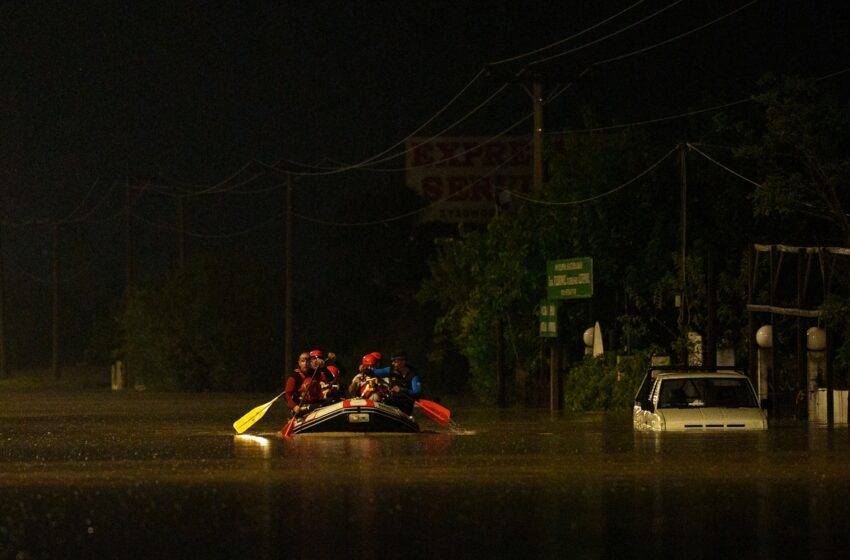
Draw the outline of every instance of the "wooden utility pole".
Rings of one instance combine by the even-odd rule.
[[[533,146],[533,170],[532,192],[538,195],[542,194],[545,181],[543,156],[544,116],[545,97],[544,90],[544,82],[556,80],[545,76],[541,72],[526,68],[514,76],[497,78],[493,75],[492,71],[488,72],[489,77],[502,82],[531,84],[531,93],[533,108]],[[549,346],[549,366],[550,411],[553,415],[559,407],[560,399],[556,397],[556,389],[560,386],[559,379],[560,348],[557,341],[552,341]],[[568,79],[557,79],[562,82],[566,81],[570,82],[577,81],[581,77],[572,77]],[[505,372],[499,371],[496,375],[503,377]],[[498,340],[497,345],[501,348],[502,341]],[[497,332],[501,333],[502,329],[498,327]],[[541,381],[544,374],[541,370]],[[496,380],[501,382],[501,378]]]
[[[717,363],[717,337],[718,339],[717,309],[716,255],[714,247],[709,247],[706,257],[706,306],[707,310],[706,333],[706,337],[704,346],[705,354],[704,365],[707,367],[716,367]]]
[[[126,185],[125,200],[125,292],[124,297],[125,305],[129,305],[130,293],[134,282],[133,257],[132,218],[131,204],[132,202],[132,195],[130,181],[128,180]],[[123,360],[124,372],[124,380],[128,387],[134,387],[128,355],[125,355]]]
[[[131,187],[128,179],[126,186],[125,199],[125,297],[129,297],[129,293],[133,283],[133,250],[132,227],[132,214],[131,210],[132,196]]]
[[[542,193],[544,180],[543,165],[543,138],[544,116],[543,107],[544,103],[543,94],[543,83],[538,80],[534,80],[532,88],[533,110],[534,119],[533,142],[533,191],[536,193]]]
[[[0,223],[0,378],[5,378],[10,376],[7,360],[5,328],[5,270],[3,257],[4,253],[3,234],[2,223]]]
[[[186,241],[185,218],[185,198],[183,195],[179,195],[177,199],[178,203],[178,226],[179,230],[178,249],[178,260],[179,268],[182,269],[185,267],[186,251]]]
[[[496,341],[495,345],[496,361],[495,368],[496,370],[497,406],[502,407],[507,407],[506,388],[506,381],[504,351],[504,327],[500,316],[496,321]]]
[[[53,377],[58,380],[61,376],[61,371],[59,359],[59,296],[59,229],[58,224],[54,224],[52,235],[52,367]]]
[[[292,330],[293,316],[293,274],[292,265],[293,261],[292,254],[293,247],[292,238],[293,234],[292,221],[293,215],[292,211],[293,179],[291,173],[287,173],[287,183],[285,195],[285,301],[284,364],[284,372],[288,371],[291,364],[293,348],[293,334]]]
[[[680,243],[680,298],[679,321],[679,329],[684,347],[682,351],[683,356],[680,363],[687,364],[688,350],[687,345],[689,340],[687,335],[686,314],[687,299],[686,294],[686,260],[687,252],[686,250],[687,238],[687,146],[684,142],[680,145]]]

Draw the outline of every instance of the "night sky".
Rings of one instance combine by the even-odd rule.
[[[3,52],[2,171],[3,188],[15,190],[36,183],[87,184],[99,176],[161,174],[196,183],[217,182],[252,158],[271,162],[284,158],[314,163],[325,157],[346,162],[363,159],[401,140],[447,103],[485,64],[511,58],[565,39],[634,5],[614,20],[559,46],[499,67],[514,72],[528,62],[586,45],[672,5],[668,10],[608,39],[552,60],[542,66],[554,74],[575,75],[590,63],[635,51],[687,32],[748,4],[744,1],[621,1],[615,2],[282,2],[178,3],[176,7],[155,7],[157,3],[6,3],[0,12],[0,43]],[[644,53],[598,67],[591,82],[562,97],[562,105],[593,100],[623,122],[661,116],[700,104],[700,93],[747,97],[755,76],[767,70],[800,72],[814,76],[840,70],[850,62],[846,25],[850,11],[846,1],[760,1],[704,29]],[[454,129],[455,134],[494,133],[531,110],[526,94],[517,85],[496,100],[494,107]],[[480,79],[453,109],[426,130],[437,132],[482,100],[499,85]],[[570,126],[554,106],[550,127]]]
[[[52,2],[4,3],[0,11],[0,52],[2,56],[0,131],[0,215],[9,231],[4,248],[7,269],[17,271],[25,284],[49,279],[46,232],[29,222],[35,215],[47,223],[60,217],[85,215],[93,225],[114,215],[123,203],[107,199],[108,183],[116,177],[155,177],[198,191],[224,180],[252,160],[273,163],[283,160],[328,165],[361,161],[398,143],[446,106],[489,63],[501,75],[516,73],[524,64],[547,58],[537,68],[566,80],[596,63],[590,78],[571,87],[547,109],[549,130],[580,128],[579,115],[589,105],[603,123],[637,122],[749,97],[758,76],[770,70],[819,77],[850,68],[850,3],[840,0],[736,1],[635,1],[521,2],[496,0],[488,2],[195,2],[164,6],[158,3]],[[451,135],[492,135],[531,112],[530,96],[518,85],[511,85],[491,103],[450,130]],[[350,173],[300,179],[328,197],[354,183],[374,182],[382,198],[405,190],[403,172],[378,174]],[[467,114],[502,84],[480,77],[444,112],[417,135],[436,134]],[[198,231],[221,235],[276,217],[262,197],[240,209],[233,224],[219,213]],[[386,217],[379,197],[353,208],[355,215]],[[147,219],[161,225],[172,220],[173,211],[153,204]],[[89,240],[85,251],[103,258],[115,249]],[[94,266],[74,261],[65,275],[82,276]],[[313,200],[308,213],[323,220],[321,204]],[[403,168],[402,157],[381,165]],[[236,207],[234,201],[217,201],[219,207]],[[555,47],[509,61],[557,42]],[[529,133],[531,121],[513,133]],[[165,228],[146,234],[163,237]]]

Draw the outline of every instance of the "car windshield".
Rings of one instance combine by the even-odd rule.
[[[758,406],[749,384],[746,379],[699,377],[676,379],[666,379],[661,384],[657,408],[721,407],[732,408]]]

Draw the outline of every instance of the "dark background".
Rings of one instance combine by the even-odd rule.
[[[177,200],[184,195],[188,258],[206,254],[252,260],[271,274],[267,305],[282,306],[284,177],[264,165],[299,169],[294,202],[296,309],[296,349],[313,345],[340,350],[352,363],[360,352],[406,346],[421,361],[426,353],[434,316],[413,301],[436,235],[453,235],[458,226],[417,223],[415,210],[423,205],[404,185],[403,155],[364,169],[341,172],[308,171],[292,162],[329,167],[363,161],[390,148],[410,134],[436,135],[469,113],[502,84],[482,77],[463,89],[489,63],[497,76],[510,76],[530,62],[565,52],[534,67],[552,77],[550,93],[596,62],[588,78],[574,84],[547,107],[547,130],[582,129],[589,113],[599,125],[646,121],[747,98],[765,71],[820,77],[847,69],[850,51],[846,32],[850,5],[845,1],[694,2],[313,2],[180,3],[175,6],[95,3],[6,3],[0,10],[0,214],[2,218],[8,348],[11,364],[22,367],[50,362],[52,227],[59,226],[62,361],[83,361],[91,333],[113,312],[126,283],[124,230],[126,191],[130,186],[134,244],[134,283],[155,284],[178,266]],[[531,114],[530,97],[522,85],[511,85],[491,102],[446,132],[452,135],[493,135]],[[697,140],[672,124],[660,131],[672,143]],[[550,49],[512,60],[587,30],[623,10],[624,14]],[[282,319],[268,341],[282,353]],[[422,130],[417,130],[462,90],[463,94]],[[511,133],[530,133],[528,120]]]

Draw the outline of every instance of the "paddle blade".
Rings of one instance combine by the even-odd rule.
[[[442,425],[448,425],[451,421],[450,414],[451,416],[451,411],[435,402],[422,399],[416,400],[416,403],[429,418]]]
[[[292,431],[294,427],[295,417],[293,416],[281,431],[282,436],[286,438],[290,437]]]
[[[271,401],[262,405],[256,407],[250,411],[233,423],[233,426],[237,433],[241,434],[262,418],[271,406],[280,396],[279,396]]]

